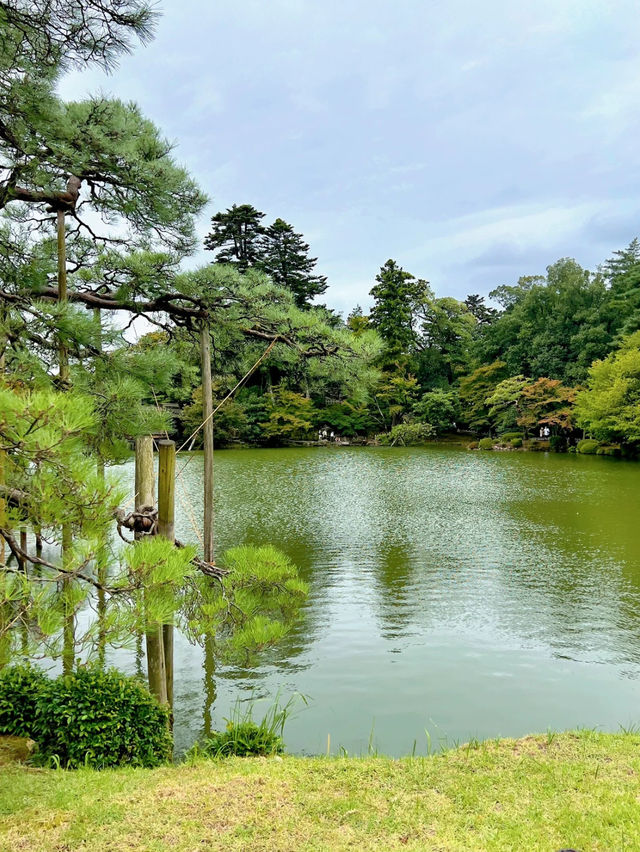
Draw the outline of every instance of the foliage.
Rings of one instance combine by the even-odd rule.
[[[45,681],[39,687],[35,719],[29,733],[38,744],[40,758],[44,761],[56,760],[64,767],[77,768],[85,765],[102,768],[126,765],[152,767],[170,760],[172,752],[172,739],[169,729],[169,709],[160,706],[142,683],[115,670],[102,671],[98,669],[81,668],[72,674]]]
[[[436,435],[436,430],[431,424],[425,423],[400,423],[395,426],[387,433],[378,435],[378,440],[382,445],[395,446],[396,444],[402,446],[411,446],[420,445],[425,443]]]
[[[212,733],[202,746],[201,752],[205,757],[251,756],[260,755],[265,756],[281,753],[284,749],[284,743],[280,737],[252,721],[236,723],[229,722],[225,731]]]
[[[510,444],[512,448],[517,449],[522,447],[523,445],[523,441],[521,437],[516,437],[518,438],[514,438],[510,439]]]
[[[478,448],[482,450],[492,450],[494,445],[493,439],[489,437],[483,437],[478,442]]]
[[[593,364],[589,371],[586,389],[578,395],[576,406],[578,424],[597,439],[608,441],[640,442],[640,332],[636,332],[624,340],[619,348],[604,359]]]
[[[464,371],[469,363],[471,343],[477,320],[464,303],[450,297],[436,298],[429,292],[420,307],[420,333],[418,344],[421,351],[418,361],[418,374],[423,380],[423,384],[434,385],[439,380],[451,385],[460,372]]]
[[[471,429],[481,432],[487,429],[491,424],[487,400],[491,397],[497,386],[508,376],[506,365],[503,361],[495,361],[488,365],[479,367],[468,375],[461,378],[459,386],[459,395],[462,412],[462,419]]]
[[[224,553],[218,563],[224,572],[219,582],[205,576],[196,577],[190,587],[184,588],[183,601],[184,628],[193,641],[203,641],[205,637],[220,660],[246,662],[260,652],[277,644],[287,633],[298,617],[308,592],[307,584],[301,580],[297,569],[286,555],[270,545],[256,546],[246,545],[232,548]]]
[[[6,734],[22,737],[31,737],[36,721],[36,714],[38,697],[47,679],[42,670],[27,664],[6,667],[0,671],[0,734]]]
[[[212,732],[202,744],[198,743],[191,751],[192,756],[201,755],[212,758],[235,756],[269,756],[284,752],[283,732],[286,721],[290,715],[295,696],[282,706],[277,699],[259,722],[253,720],[253,701],[244,710],[238,701],[229,720],[225,718],[226,730]]]
[[[372,327],[377,329],[385,345],[385,363],[392,363],[404,357],[415,345],[417,341],[416,323],[417,319],[417,311],[431,292],[426,281],[416,280],[414,276],[400,267],[394,260],[389,259],[381,268],[376,278],[376,283],[370,292],[374,299],[374,304],[369,317],[369,321]]]
[[[316,411],[315,418],[315,424],[320,427],[328,427],[333,430],[339,435],[347,437],[370,434],[374,426],[374,421],[367,406],[346,400],[345,401],[333,404]]]
[[[278,285],[288,289],[294,294],[296,305],[301,308],[307,307],[313,298],[324,293],[327,288],[327,277],[313,274],[318,259],[309,257],[309,246],[303,239],[301,234],[295,233],[292,226],[278,217],[270,226],[265,229],[261,237],[259,266]]]
[[[263,429],[266,439],[279,442],[283,441],[310,438],[313,426],[313,402],[301,394],[290,391],[284,387],[280,386],[274,390],[273,397],[267,397],[266,404],[267,420],[263,425]]]
[[[245,271],[260,259],[260,250],[259,246],[260,238],[264,231],[261,221],[265,215],[249,204],[234,205],[223,212],[221,210],[212,217],[212,230],[205,239],[204,244],[206,249],[216,252],[215,261],[219,263],[227,263],[236,265],[239,271]]]
[[[266,273],[276,285],[288,290],[294,295],[296,305],[300,308],[308,307],[313,297],[324,293],[327,287],[326,277],[314,274],[317,258],[309,258],[309,246],[300,234],[295,232],[292,226],[279,217],[267,228],[261,223],[266,215],[249,204],[235,205],[225,211],[216,213],[212,218],[212,231],[205,238],[205,248],[216,252],[215,261],[234,265],[242,273],[253,267]]]
[[[576,452],[583,454],[596,454],[597,449],[600,447],[600,442],[596,440],[592,439],[582,439],[576,446]]]
[[[572,259],[564,258],[549,266],[546,276],[530,276],[521,278],[515,286],[500,286],[489,295],[500,303],[505,310],[499,317],[485,327],[479,346],[484,361],[499,359],[505,362],[510,375],[526,375],[536,379],[542,377],[560,380],[571,384],[583,380],[590,362],[606,353],[612,337],[610,325],[603,321],[600,312],[607,300],[607,292],[603,276],[583,269]]]
[[[419,421],[430,423],[439,433],[455,427],[455,422],[458,418],[460,409],[458,396],[455,390],[446,391],[441,388],[437,388],[422,395],[419,401],[413,405],[413,414]]]
[[[406,413],[411,411],[417,399],[419,388],[417,380],[414,376],[405,374],[399,370],[394,372],[386,371],[381,374],[379,382],[374,391],[374,396],[377,412],[382,421],[382,425],[394,427],[399,419]]]
[[[0,656],[4,662],[10,658],[17,642],[23,653],[30,654],[43,643],[47,643],[49,652],[55,655],[59,652],[58,632],[64,617],[73,617],[96,586],[91,564],[106,538],[122,496],[118,488],[104,480],[89,456],[90,438],[96,419],[91,400],[74,393],[63,394],[50,391],[18,392],[0,386],[0,435],[3,445],[9,448],[5,458],[5,480],[10,500],[4,524],[0,516],[0,529],[14,555],[19,556],[18,545],[12,531],[23,526],[40,531],[60,554],[63,520],[72,537],[62,555],[35,562],[41,573],[26,572],[8,564],[0,576]],[[97,624],[88,625],[84,640],[90,647],[97,639]],[[73,579],[73,583],[61,582],[68,577]]]

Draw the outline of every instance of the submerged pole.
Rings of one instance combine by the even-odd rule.
[[[204,467],[204,541],[204,561],[213,562],[214,532],[214,506],[213,481],[214,477],[213,458],[214,447],[213,430],[213,415],[211,356],[210,333],[208,321],[204,319],[201,326],[201,366],[203,417]]]
[[[156,622],[147,622],[145,626],[148,681],[150,691],[161,704],[167,704],[166,673],[162,625]],[[138,512],[143,506],[155,506],[155,482],[153,452],[153,436],[144,436],[136,439],[135,454],[135,507]]]
[[[73,668],[75,652],[75,614],[73,605],[71,601],[71,579],[63,579],[62,584],[62,592],[64,619],[63,628],[63,649],[62,662],[64,674],[70,674]],[[57,264],[58,302],[62,304],[67,302],[66,238],[65,231],[65,213],[63,209],[58,209],[56,214],[57,234]],[[67,347],[60,336],[58,344],[59,372],[59,385],[61,389],[66,389],[69,382],[69,359]],[[61,552],[63,569],[68,567],[72,544],[72,532],[70,524],[62,523],[62,543]]]
[[[158,511],[158,533],[172,543],[175,543],[175,473],[176,451],[175,441],[170,440],[161,440],[158,445],[159,451]],[[173,708],[174,650],[174,629],[173,624],[165,624],[162,629],[165,665],[167,700],[170,708]]]

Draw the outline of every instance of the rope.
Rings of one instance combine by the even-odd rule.
[[[252,374],[268,355],[278,341],[278,338],[274,338],[265,351],[250,369],[238,382],[234,387],[212,412],[183,443],[176,452],[181,452],[184,448],[198,433],[204,426],[233,395]]]

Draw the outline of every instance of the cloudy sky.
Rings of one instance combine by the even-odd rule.
[[[205,235],[211,214],[234,203],[251,202],[271,219],[282,216],[304,234],[330,283],[325,301],[345,313],[355,304],[370,305],[368,294],[380,265],[391,256],[415,275],[429,279],[438,295],[483,294],[524,274],[538,273],[560,256],[572,256],[591,268],[640,233],[640,6],[637,0],[280,0],[162,0],[156,40],[125,58],[109,78],[96,71],[68,76],[60,88],[68,99],[99,91],[137,102],[176,144],[176,153],[212,199],[199,228]]]

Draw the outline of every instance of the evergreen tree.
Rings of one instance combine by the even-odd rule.
[[[324,293],[327,288],[327,277],[313,274],[318,259],[309,257],[309,246],[303,239],[302,235],[295,232],[292,226],[279,217],[263,233],[259,243],[260,253],[259,267],[269,275],[275,283],[292,291],[297,305],[301,308],[308,307],[313,297]]]
[[[265,215],[249,204],[234,205],[229,209],[216,213],[212,218],[212,230],[204,239],[205,249],[216,252],[215,262],[233,264],[239,271],[244,272],[262,259],[261,238],[265,230],[261,222]]]
[[[429,297],[433,297],[427,282],[416,278],[404,270],[394,260],[389,259],[381,268],[376,278],[376,284],[370,292],[374,299],[374,305],[370,313],[370,324],[379,331],[385,345],[387,360],[392,362],[408,354],[413,348],[417,340],[416,323],[418,309]]]
[[[467,296],[464,302],[468,310],[475,318],[480,326],[493,322],[499,314],[495,308],[487,307],[484,302],[484,298],[476,294],[472,294]]]

